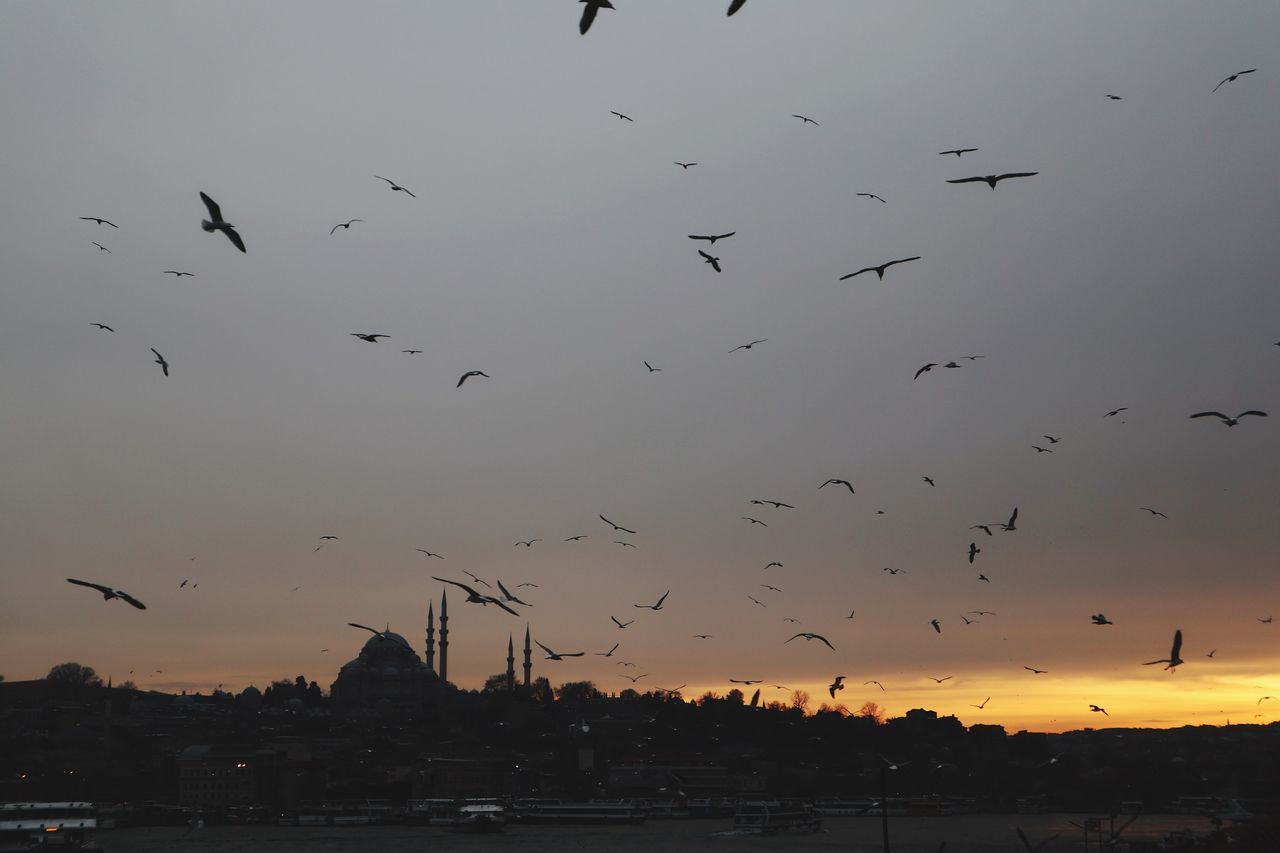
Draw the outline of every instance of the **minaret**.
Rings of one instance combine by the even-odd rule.
[[[531,653],[530,632],[527,624],[524,647],[523,670],[523,683],[525,688],[530,688],[531,672]]]
[[[434,673],[435,641],[435,631],[434,622],[433,603],[429,601],[426,641],[426,664]]]
[[[508,692],[513,690],[515,685],[514,654],[513,637],[509,635],[506,679]]]
[[[447,658],[448,640],[447,591],[442,592],[442,608],[440,620],[441,625],[440,636],[440,662],[439,677],[442,682],[447,682]]]

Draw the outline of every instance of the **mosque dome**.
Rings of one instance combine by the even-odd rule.
[[[363,645],[357,657],[342,666],[336,680],[331,687],[331,697],[341,704],[372,704],[384,699],[391,701],[421,701],[428,686],[436,680],[435,674],[421,660],[406,640],[395,632],[385,631],[370,636]]]

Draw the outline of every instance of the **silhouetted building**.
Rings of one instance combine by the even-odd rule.
[[[418,657],[407,642],[398,634],[389,631],[370,636],[356,658],[343,665],[330,689],[332,700],[341,705],[370,704],[384,699],[394,702],[421,702],[430,684],[435,683],[436,675]]]

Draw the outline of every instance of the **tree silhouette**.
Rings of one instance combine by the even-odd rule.
[[[866,701],[859,709],[854,716],[868,718],[874,720],[876,724],[882,724],[885,720],[884,710],[873,701]]]
[[[74,662],[69,662],[56,665],[51,668],[45,679],[51,682],[76,687],[96,687],[102,685],[102,681],[93,668]]]

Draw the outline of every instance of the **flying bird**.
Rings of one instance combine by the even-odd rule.
[[[762,680],[739,680],[731,678],[727,680],[731,683],[741,684],[750,686],[751,685],[758,684],[762,683]]]
[[[1110,94],[1104,96],[1108,99],[1117,101],[1122,99],[1122,96],[1117,96]]]
[[[691,636],[694,638],[701,639],[709,639],[713,637],[713,635],[703,634],[696,634]]]
[[[1089,708],[1091,712],[1098,712],[1102,713],[1107,716],[1109,716],[1105,708],[1103,708],[1094,704],[1090,704]]]
[[[338,228],[349,229],[351,225],[356,222],[364,222],[364,219],[352,219],[343,223],[339,223],[332,228],[330,234],[332,236]]]
[[[1016,506],[1006,524],[1000,525],[1005,532],[1016,531],[1016,522],[1018,515],[1018,509]]]
[[[819,489],[823,488],[827,485],[843,485],[849,490],[851,494],[857,494],[849,481],[837,478],[831,478],[822,484]]]
[[[370,632],[381,641],[393,640],[401,644],[406,648],[410,648],[407,642],[397,635],[393,634],[388,631],[382,631],[357,623],[350,623],[349,621],[348,626],[359,628]]]
[[[990,583],[990,579],[983,574],[981,572],[977,578],[981,581]]]
[[[644,365],[645,365],[649,372],[661,372],[663,368],[656,368],[652,366],[648,361],[643,361]]]
[[[1034,674],[1046,674],[1048,671],[1038,669],[1028,666],[1023,666],[1024,670],[1030,671]]]
[[[871,680],[863,682],[864,685],[868,685],[873,684],[879,687],[883,691],[885,690],[884,686],[878,681],[874,680]]]
[[[696,240],[705,240],[714,245],[715,242],[720,239],[724,239],[735,235],[737,231],[716,235],[688,235],[689,239]]]
[[[741,9],[744,4],[745,4],[746,0],[732,0],[727,11],[727,16],[731,16]]]
[[[500,579],[496,579],[501,594],[500,597],[502,601],[509,602],[526,606],[533,606],[528,603],[523,601],[511,593],[507,589],[503,584]]]
[[[1212,92],[1216,92],[1222,86],[1229,82],[1233,82],[1241,76],[1245,74],[1254,73],[1257,69],[1255,68],[1246,70],[1232,74],[1225,78],[1215,86]]]
[[[1182,643],[1182,634],[1180,629],[1175,631],[1172,643],[1169,657],[1165,659],[1159,659],[1144,663],[1143,665],[1151,665],[1161,663],[1167,663],[1165,670],[1171,670],[1185,662],[1179,657]]]
[[[955,149],[939,152],[939,155],[953,154],[958,157],[965,153],[976,152],[979,148],[963,148],[961,149]]]
[[[119,228],[119,226],[112,222],[101,218],[88,216],[82,216],[78,218],[87,221],[93,221],[100,225],[108,225],[114,228]]]
[[[776,561],[772,561],[765,566],[764,571],[772,567],[776,566],[780,568],[784,567],[782,563]]]
[[[877,200],[881,201],[883,203],[887,203],[885,199],[876,194],[872,193],[861,193],[861,192],[854,195],[861,197],[866,197]]]
[[[1158,516],[1163,518],[1168,519],[1168,517],[1165,513],[1146,507],[1139,507],[1139,509],[1149,512],[1153,516]]]
[[[936,363],[927,363],[916,371],[915,375],[913,376],[913,380],[918,379],[921,374],[931,371],[933,367],[939,366]]]
[[[1037,445],[1032,445],[1035,450],[1039,453],[1051,453],[1054,452],[1050,449],[1041,447]]]
[[[1218,418],[1228,427],[1233,427],[1239,424],[1239,419],[1250,415],[1266,417],[1268,413],[1258,410],[1248,410],[1239,414],[1234,417],[1230,417],[1215,411],[1200,412],[1189,416],[1191,419],[1209,416]]]
[[[579,541],[585,538],[588,538],[587,535],[575,535],[562,540],[567,542],[570,541]]]
[[[834,678],[833,683],[828,686],[829,692],[832,698],[834,698],[835,694],[838,690],[843,690],[844,686],[843,682],[846,676],[840,675]]]
[[[711,255],[704,251],[698,249],[698,254],[704,258],[706,263],[711,265],[716,272],[722,272],[722,269],[719,264],[720,259]]]
[[[761,500],[753,499],[749,502],[755,505],[769,504],[777,508],[795,508],[792,505],[782,502],[766,499]]]
[[[630,620],[624,623],[624,622],[619,621],[616,617],[610,616],[611,620],[621,629],[624,629],[636,620]]]
[[[101,251],[107,252],[109,254],[113,253],[110,250],[101,244],[95,241],[91,241],[93,245],[97,247]]]
[[[1263,624],[1272,624],[1274,618],[1270,615],[1264,618],[1257,618],[1256,621]]]
[[[624,541],[618,540],[613,540],[613,543],[625,547],[636,548],[637,546],[632,543]]]
[[[783,592],[781,589],[767,584],[760,584],[760,586],[769,590],[779,592],[779,593]]]
[[[466,600],[469,603],[477,603],[483,605],[494,604],[501,609],[513,615],[518,615],[516,611],[509,607],[502,601],[495,597],[482,594],[471,587],[460,582],[433,576],[435,580],[456,586],[464,590],[468,596]]]
[[[792,117],[798,118],[802,120],[802,124],[805,123],[813,123],[816,127],[819,123],[809,117],[797,114],[792,114]]]
[[[233,225],[223,220],[219,205],[201,190],[200,196],[208,211],[209,219],[202,221],[201,226],[204,231],[211,233],[217,231],[223,232],[235,247],[243,253],[247,251],[243,241]]]
[[[768,606],[762,602],[752,596],[748,595],[747,597],[754,603],[759,606],[764,607]]]
[[[579,0],[584,6],[579,26],[580,34],[585,35],[590,28],[600,8],[615,9],[610,0]]]
[[[926,676],[936,683],[940,684],[944,682],[953,678],[954,677],[950,675],[945,677],[940,678],[936,678],[931,676]]]
[[[634,677],[623,674],[621,674],[621,677],[628,678],[634,683],[643,678],[648,676],[648,674],[642,674]]]
[[[615,651],[619,647],[620,643],[615,643],[609,651],[602,653],[593,653],[597,656],[603,656],[607,657],[612,656]]]
[[[1043,435],[1044,438],[1048,440],[1050,444],[1055,444],[1060,442],[1061,440],[1060,438],[1049,435]]]
[[[635,535],[637,531],[618,525],[602,515],[597,516],[611,526],[613,530]]]
[[[123,590],[112,588],[104,585],[75,579],[66,578],[69,583],[94,589],[102,593],[104,600],[119,599],[131,605],[137,609],[144,610],[148,608],[144,604]]]
[[[817,639],[834,652],[834,648],[830,642],[823,636],[812,632],[802,632],[794,635],[784,642],[784,644],[788,643],[797,638],[803,638],[810,641]]]
[[[981,549],[978,549],[975,542],[971,542],[968,551],[968,560],[970,564],[973,564],[975,559],[976,554],[981,553]]]
[[[111,327],[104,324],[96,323],[92,323],[90,324],[102,330],[114,333],[116,331]]]
[[[381,179],[389,184],[392,191],[404,192],[411,197],[416,198],[415,194],[406,188],[397,184],[389,179],[384,177],[375,175],[375,178]]]
[[[985,706],[989,701],[991,697],[987,697],[982,703],[977,705],[971,704],[970,706],[981,710],[985,708]]]
[[[616,111],[610,111],[613,115],[617,116],[621,120],[625,120],[631,122],[635,121],[631,117]]]
[[[522,545],[528,548],[534,543],[543,540],[535,538],[535,539],[517,541],[514,545],[516,546],[520,546]]]
[[[545,652],[544,656],[546,660],[555,661],[559,661],[566,657],[576,657],[583,656],[584,652],[568,653],[558,653],[554,651],[540,642],[535,640],[535,643]]]
[[[174,274],[176,278],[180,278],[184,276],[194,277],[194,274],[188,272],[175,270],[165,270],[162,274]]]
[[[740,350],[749,350],[756,345],[767,341],[769,339],[759,339],[743,345],[738,346],[729,351],[731,353]]]
[[[767,527],[768,525],[764,522],[757,519],[750,517],[746,517],[744,516],[740,519],[747,520],[752,524],[756,524]]]
[[[878,278],[882,280],[886,269],[891,266],[920,259],[921,256],[914,256],[908,258],[888,261],[881,265],[864,268],[856,272],[841,276],[839,280],[843,281],[864,273],[873,271],[877,273]]]
[[[942,633],[940,625],[940,620],[934,619],[929,620],[929,623],[938,634]]]
[[[677,161],[673,161],[675,165],[681,166],[685,171],[690,167],[698,165],[698,163],[694,162],[685,163]]]
[[[936,484],[932,478],[928,476],[922,476],[922,481],[926,483],[932,487],[936,488]]]
[[[998,182],[1011,178],[1033,176],[1038,174],[1038,172],[1028,172],[1024,173],[1005,173],[997,175],[976,176],[962,179],[948,180],[948,183],[958,184],[972,182],[985,182],[994,190]]]
[[[159,352],[153,348],[150,349],[156,355],[155,362],[156,363],[161,366],[163,373],[166,377],[169,376],[169,364]]]
[[[671,590],[667,590],[658,600],[655,605],[639,604],[632,605],[637,608],[650,609],[656,611],[661,610],[663,606],[663,603]]]
[[[1092,624],[1097,625],[1111,625],[1115,624],[1102,613],[1091,615]]]
[[[474,370],[473,371],[469,371],[463,374],[458,381],[457,385],[455,387],[460,388],[468,378],[477,376],[487,378],[492,378],[487,374],[482,371]]]
[[[1121,407],[1105,413],[1103,417],[1113,417],[1117,415],[1121,412],[1126,411],[1129,407]]]
[[[384,334],[348,333],[352,336],[354,336],[364,341],[372,343],[377,343],[378,339],[383,338],[388,338],[391,336]]]
[[[410,349],[400,351],[406,354],[422,354],[423,350],[411,349]]]
[[[992,532],[989,525],[985,524],[977,524],[972,526],[968,529],[980,529],[984,531],[988,536],[993,536]]]
[[[891,574],[889,575],[896,575],[902,573],[906,573],[906,570],[901,569],[897,569],[886,567],[882,570]]]

